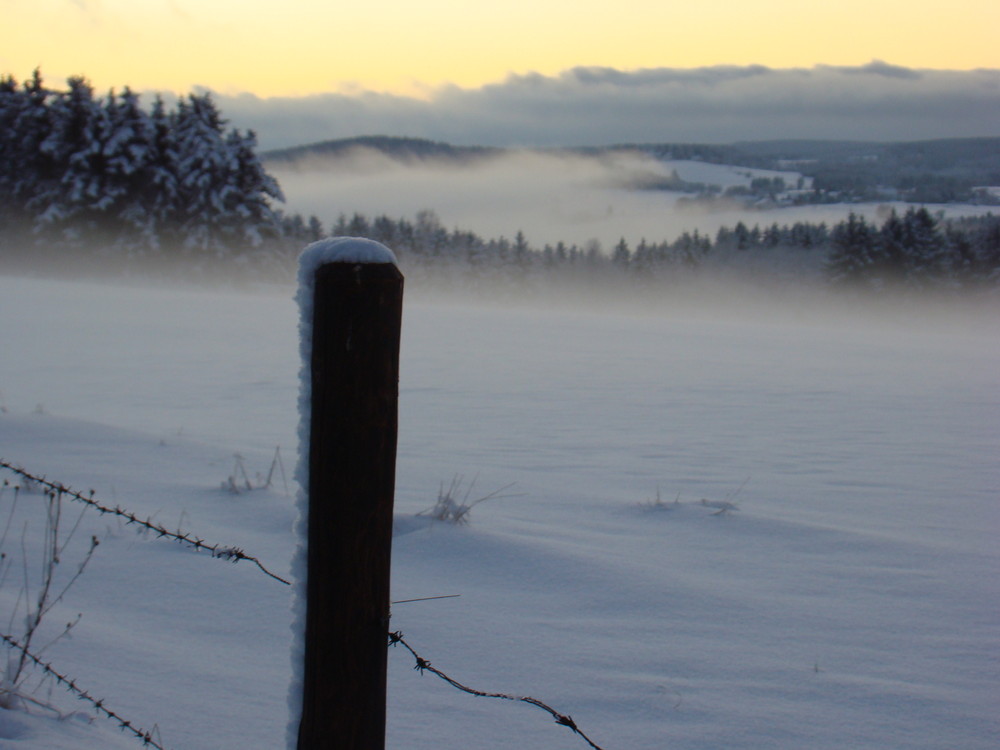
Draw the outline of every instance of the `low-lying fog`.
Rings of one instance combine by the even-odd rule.
[[[435,210],[445,227],[474,231],[485,238],[512,237],[521,229],[533,247],[561,241],[582,246],[596,238],[607,252],[622,236],[633,245],[644,237],[651,242],[674,239],[683,232],[696,230],[713,236],[720,226],[733,226],[741,220],[749,225],[791,224],[802,221],[834,223],[842,219],[852,210],[874,220],[888,210],[883,204],[840,204],[754,209],[734,205],[709,208],[677,205],[684,193],[662,190],[640,190],[629,186],[668,178],[674,170],[682,180],[721,186],[748,185],[754,177],[781,177],[793,187],[802,175],[794,172],[777,172],[678,160],[665,162],[637,154],[596,157],[524,151],[460,164],[428,160],[404,163],[368,149],[360,149],[347,156],[290,164],[268,164],[269,171],[279,180],[287,199],[287,211],[317,216],[327,228],[342,214],[387,215],[393,219],[414,217],[419,210]],[[947,209],[948,214],[966,214],[981,211],[977,207],[953,206]]]

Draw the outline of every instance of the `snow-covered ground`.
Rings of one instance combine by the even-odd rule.
[[[458,598],[395,605],[392,624],[433,665],[477,689],[531,695],[570,715],[602,748],[993,749],[1000,734],[1000,544],[1000,334],[984,316],[841,312],[677,310],[649,316],[430,304],[411,299],[404,312],[393,598],[459,594]],[[268,471],[277,445],[288,473],[294,464],[299,356],[293,290],[256,294],[78,284],[0,277],[0,457],[213,543],[240,546],[281,576],[290,569],[294,489],[276,477],[271,489],[234,494],[220,487],[234,472],[237,452],[250,477]],[[170,748],[278,748],[284,743],[291,617],[289,589],[247,563],[224,563],[87,511],[63,565],[73,566],[93,533],[102,541],[83,576],[48,617],[50,636],[81,612],[80,624],[43,654],[56,667]],[[584,742],[532,706],[472,697],[413,669],[413,658],[398,647],[390,652],[389,748],[585,748]],[[41,750],[142,747],[57,686],[37,692],[70,716],[60,720],[0,709],[0,749]],[[477,505],[467,526],[449,526],[418,515],[457,474],[474,483],[472,498],[513,482],[512,495]],[[6,555],[36,560],[42,495],[21,495],[11,523],[12,488],[0,498]],[[10,576],[0,585],[0,626],[18,630],[8,621],[23,584]]]
[[[693,160],[663,160],[658,162],[663,170],[676,172],[681,179],[689,182],[715,185],[724,188],[736,186],[750,187],[753,179],[758,178],[774,179],[779,178],[785,181],[789,188],[794,188],[801,177],[806,187],[811,187],[811,178],[805,178],[801,173],[789,171],[779,171],[710,163]]]

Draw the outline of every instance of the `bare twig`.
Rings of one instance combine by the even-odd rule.
[[[23,687],[28,652],[32,650],[41,631],[43,620],[63,598],[81,576],[99,543],[98,539],[92,535],[89,547],[84,553],[74,572],[64,581],[59,572],[66,550],[79,529],[82,514],[67,532],[63,524],[63,493],[46,488],[45,524],[41,550],[37,569],[28,553],[27,522],[23,526],[20,542],[22,582],[7,625],[8,629],[17,633],[24,648],[16,657],[7,659],[6,668],[1,670],[0,705],[9,706],[19,700],[38,701],[28,698]],[[35,648],[35,653],[42,653],[53,644],[67,635],[79,620],[79,616],[66,624],[65,628],[40,649]],[[4,581],[12,565],[5,552],[0,552],[0,561],[4,568],[0,577],[0,582]],[[12,523],[13,506],[0,542],[5,541]],[[15,487],[13,507],[18,503],[19,488]],[[0,489],[0,497],[10,485],[5,481]],[[38,577],[36,581],[31,573],[36,570]]]
[[[437,500],[433,508],[421,512],[416,515],[426,515],[436,520],[449,522],[458,525],[468,524],[470,510],[477,505],[491,499],[511,497],[515,495],[501,493],[513,487],[515,483],[508,484],[488,494],[471,501],[469,499],[477,481],[478,475],[472,479],[465,488],[464,494],[459,500],[458,497],[462,490],[464,479],[463,475],[455,474],[446,490],[442,481]]]
[[[716,509],[711,515],[718,516],[723,516],[732,511],[739,511],[739,505],[734,501],[749,481],[751,477],[748,476],[735,491],[730,493],[725,500],[718,501],[702,498],[700,504],[707,507]]]
[[[274,456],[263,487],[269,489],[272,485],[274,473],[276,468],[280,471],[281,477],[286,495],[289,494],[289,490],[283,462],[281,457],[279,444],[276,448]]]

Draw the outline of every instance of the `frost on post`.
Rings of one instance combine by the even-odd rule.
[[[301,357],[299,431],[297,551],[293,565],[296,587],[288,743],[290,750],[315,747],[319,737],[337,736],[340,748],[378,748],[384,744],[385,700],[385,646],[388,629],[388,581],[395,465],[398,388],[398,359],[403,280],[392,252],[380,243],[361,238],[334,238],[309,245],[300,258],[299,289]]]

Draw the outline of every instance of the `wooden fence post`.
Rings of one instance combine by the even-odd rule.
[[[315,269],[311,353],[311,403],[308,460],[308,537],[302,708],[297,750],[383,750],[385,743],[385,713],[390,560],[397,432],[398,374],[403,278],[393,262],[355,262],[349,252],[344,260],[322,264]]]

